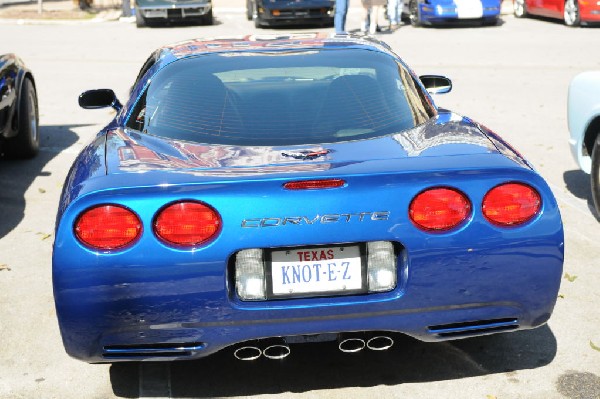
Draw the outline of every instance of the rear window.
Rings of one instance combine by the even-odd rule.
[[[292,145],[336,142],[374,137],[395,133],[412,128],[426,121],[434,112],[408,72],[390,56],[375,51],[356,49],[337,49],[335,50],[212,54],[178,60],[167,66],[155,76],[133,110],[127,122],[128,127],[148,134],[180,140],[211,144],[254,145]]]

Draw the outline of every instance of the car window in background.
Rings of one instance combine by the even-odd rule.
[[[423,123],[435,112],[406,69],[389,56],[382,54],[363,56],[366,49],[303,51],[280,53],[275,52],[214,54],[179,60],[166,67],[156,75],[129,117],[127,127],[150,134],[174,139],[214,144],[255,145],[291,145],[342,141],[380,136],[399,132]]]

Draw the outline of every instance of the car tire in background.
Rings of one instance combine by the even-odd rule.
[[[145,27],[147,26],[146,22],[139,9],[135,8],[135,17],[136,27],[141,28],[141,27]]]
[[[592,196],[597,216],[600,216],[600,132],[596,137],[596,138],[592,152],[592,163],[590,176]]]
[[[572,27],[576,27],[580,25],[580,21],[579,4],[578,0],[566,0],[564,6],[563,18],[566,26]]]
[[[527,6],[525,0],[514,0],[513,7],[513,12],[515,17],[519,18],[523,18],[527,16],[528,14],[527,10]]]
[[[254,24],[255,28],[262,29],[264,25],[262,20],[258,14],[252,19],[254,20]]]
[[[497,17],[491,17],[487,18],[484,18],[482,21],[482,26],[494,26],[498,25],[499,18]]]
[[[246,3],[246,17],[248,21],[252,21],[253,17],[253,4],[252,0],[247,0]]]
[[[36,91],[32,81],[28,78],[24,78],[22,85],[17,112],[18,122],[18,132],[16,136],[8,140],[6,144],[8,148],[7,154],[12,158],[31,158],[38,154],[40,141],[39,132],[39,117],[37,97]]]
[[[214,20],[213,16],[213,12],[211,8],[202,18],[201,23],[204,25],[213,25]]]
[[[409,4],[409,19],[412,26],[417,27],[421,26],[420,16],[419,13],[419,9],[418,0],[411,0]]]

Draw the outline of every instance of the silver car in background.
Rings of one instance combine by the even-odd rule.
[[[600,71],[588,71],[575,75],[570,84],[568,94],[568,125],[570,133],[569,144],[573,155],[579,166],[585,173],[590,174],[591,188],[596,211],[600,216]]]

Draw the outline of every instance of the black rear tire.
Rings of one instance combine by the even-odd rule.
[[[39,151],[39,145],[40,141],[39,132],[39,116],[37,96],[33,83],[30,79],[25,78],[22,84],[20,95],[18,102],[17,116],[18,120],[17,129],[18,132],[16,136],[8,140],[6,144],[7,148],[6,152],[9,157],[22,159],[33,158]]]
[[[592,154],[592,164],[590,177],[593,202],[596,210],[596,214],[600,217],[600,134],[598,134],[594,143]]]
[[[482,21],[482,26],[497,26],[499,21],[498,17],[491,17],[489,18],[484,18]]]
[[[213,25],[214,20],[213,15],[213,11],[211,7],[211,11],[210,9],[207,14],[205,14],[202,18],[202,23],[205,25]]]
[[[254,26],[259,29],[263,28],[263,24],[259,16],[256,16],[256,18],[254,18]]]
[[[140,10],[136,8],[135,11],[135,17],[136,27],[140,28],[145,27],[147,26],[146,22],[144,18],[141,14],[141,12]]]
[[[422,25],[420,20],[419,9],[418,0],[411,0],[409,4],[409,18],[410,22],[413,27],[418,27]]]

